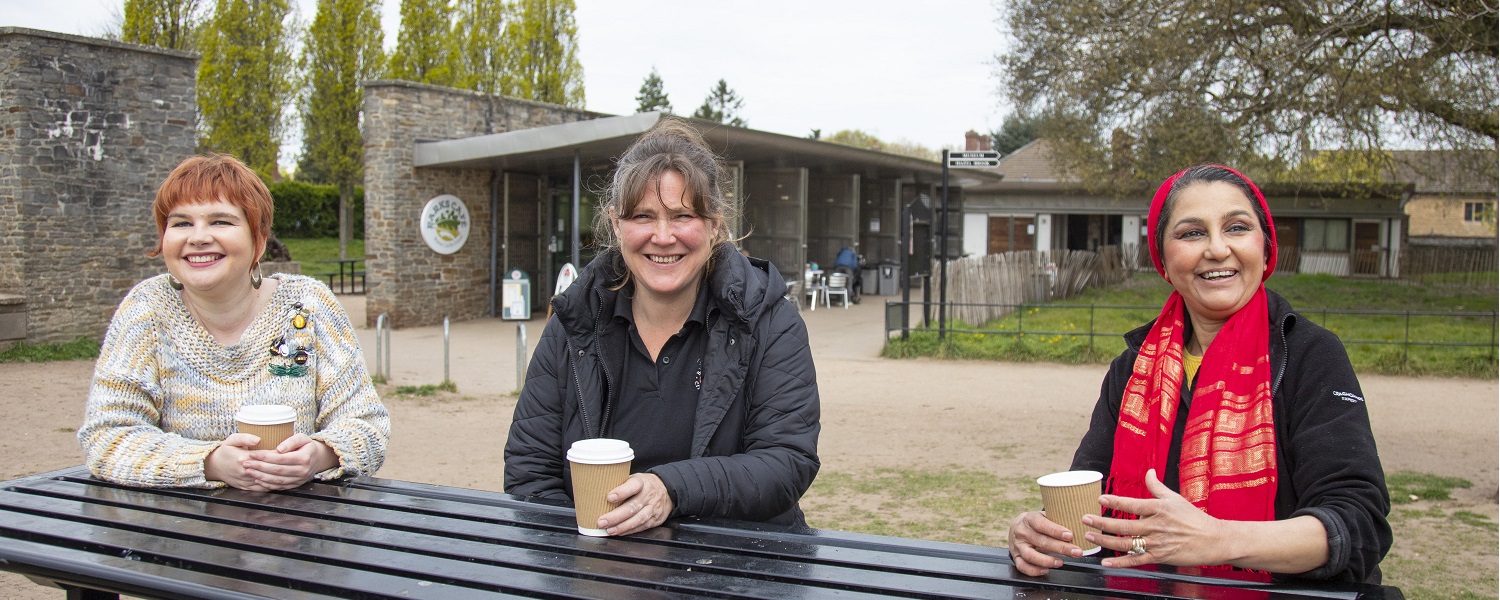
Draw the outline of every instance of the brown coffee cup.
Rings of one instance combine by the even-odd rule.
[[[292,407],[280,405],[246,405],[241,408],[235,416],[239,432],[257,435],[261,441],[252,449],[259,450],[275,450],[278,445],[295,433],[295,411]]]
[[[1102,492],[1102,474],[1096,471],[1069,471],[1046,475],[1037,480],[1041,492],[1045,514],[1048,519],[1069,529],[1073,537],[1072,543],[1082,549],[1085,556],[1099,552],[1099,546],[1085,539],[1085,532],[1099,532],[1096,528],[1085,526],[1082,519],[1085,514],[1101,515],[1099,499]]]
[[[598,519],[618,507],[619,503],[607,502],[609,492],[625,482],[630,474],[630,466],[634,456],[628,442],[614,439],[597,438],[575,441],[567,452],[570,468],[577,527],[580,534],[598,537],[607,536],[607,530],[598,528]]]

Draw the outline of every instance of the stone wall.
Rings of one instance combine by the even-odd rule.
[[[392,326],[402,328],[441,323],[444,316],[456,321],[488,316],[490,308],[491,206],[491,171],[485,170],[413,168],[415,142],[463,138],[596,118],[603,115],[560,106],[403,81],[373,81],[365,84],[365,262],[367,277],[366,323],[373,326],[381,312],[389,313]],[[421,212],[428,199],[449,193],[465,201],[472,224],[464,247],[450,256],[436,253],[425,244],[419,230]],[[521,227],[535,237],[536,221],[522,222],[516,217],[523,211],[512,199],[512,230]]]
[[[1487,241],[1495,239],[1495,224],[1483,221],[1465,221],[1465,204],[1469,202],[1483,202],[1490,206],[1493,212],[1495,203],[1494,197],[1419,195],[1408,201],[1405,210],[1409,218],[1408,235],[1412,237],[1477,238]]]
[[[150,208],[157,187],[175,165],[194,152],[196,55],[90,38],[20,28],[0,27],[0,293],[24,296],[28,343],[60,342],[79,336],[101,337],[120,299],[138,281],[163,270],[160,260],[144,256],[157,240]]]

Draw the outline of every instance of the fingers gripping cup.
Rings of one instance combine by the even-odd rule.
[[[293,435],[296,415],[293,407],[278,405],[246,405],[241,408],[235,417],[239,432],[257,435],[261,441],[253,448],[257,450],[274,450],[280,443]]]
[[[1037,480],[1043,500],[1045,514],[1048,519],[1069,529],[1073,536],[1072,543],[1082,549],[1085,556],[1097,553],[1100,547],[1085,538],[1085,532],[1099,530],[1084,525],[1082,519],[1085,514],[1100,515],[1102,510],[1098,500],[1102,492],[1102,474],[1096,471],[1070,471],[1046,475]]]
[[[599,518],[618,507],[619,503],[609,503],[607,497],[609,492],[626,481],[630,474],[630,466],[634,456],[628,442],[621,440],[599,438],[575,441],[567,453],[571,471],[571,477],[578,530],[581,534],[599,537],[608,535],[606,530],[597,527]]]

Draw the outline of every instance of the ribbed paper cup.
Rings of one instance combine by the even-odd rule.
[[[1085,556],[1097,553],[1100,547],[1085,538],[1085,532],[1099,530],[1084,525],[1082,519],[1085,514],[1100,515],[1102,510],[1098,500],[1102,492],[1102,474],[1096,471],[1070,471],[1046,475],[1037,480],[1041,492],[1045,513],[1048,519],[1069,529],[1073,535],[1072,543],[1082,549]]]
[[[253,448],[257,450],[274,450],[280,443],[293,435],[296,415],[293,407],[278,405],[246,405],[235,415],[239,432],[257,435],[261,441]]]
[[[599,537],[608,535],[606,530],[597,527],[599,518],[618,507],[618,503],[607,502],[608,492],[627,481],[634,452],[624,440],[598,438],[573,442],[567,454],[570,466],[577,527],[581,534]]]

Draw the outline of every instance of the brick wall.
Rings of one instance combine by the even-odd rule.
[[[196,55],[76,36],[0,26],[0,293],[25,297],[28,343],[60,342],[79,336],[101,337],[122,296],[141,279],[163,271],[160,260],[144,257],[157,238],[149,209],[157,187],[175,165],[194,152]]]
[[[440,323],[445,315],[456,321],[488,316],[490,307],[491,206],[490,193],[491,171],[419,168],[412,167],[415,142],[463,138],[595,118],[602,115],[560,106],[403,81],[374,81],[365,85],[365,200],[367,297],[366,320],[371,327],[382,312],[389,313],[392,326],[402,328]],[[464,247],[450,256],[439,254],[427,247],[418,228],[421,210],[429,199],[442,194],[453,194],[465,202],[472,224]],[[535,215],[512,198],[512,229],[522,228],[535,237]]]
[[[1409,217],[1408,235],[1414,237],[1456,237],[1495,238],[1495,224],[1484,222],[1464,221],[1466,202],[1485,202],[1494,205],[1494,198],[1469,197],[1416,196],[1406,203],[1406,212]]]

